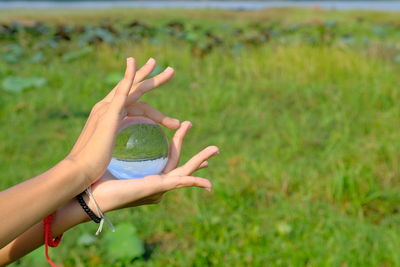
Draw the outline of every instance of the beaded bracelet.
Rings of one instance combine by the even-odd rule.
[[[76,197],[81,206],[91,219],[97,223],[99,223],[99,226],[96,232],[96,235],[99,235],[103,228],[104,222],[106,222],[106,223],[112,232],[115,232],[115,229],[113,225],[106,215],[103,213],[93,195],[92,192],[91,186],[90,185],[87,189]],[[83,193],[86,193],[93,204],[95,206],[98,216],[89,208],[83,199]]]
[[[97,216],[87,205],[83,198],[83,196],[84,192],[83,192],[76,196],[76,198],[80,205],[89,217],[96,223],[100,223],[102,219],[102,218]]]

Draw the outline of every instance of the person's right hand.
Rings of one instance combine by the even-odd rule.
[[[132,58],[128,58],[124,77],[110,93],[93,107],[85,126],[72,150],[65,160],[71,162],[84,176],[87,187],[101,177],[105,172],[110,161],[118,128],[122,121],[126,116],[139,115],[146,116],[170,129],[174,129],[178,128],[180,124],[178,120],[165,116],[144,102],[138,102],[138,99],[145,93],[169,81],[173,77],[174,71],[170,66],[163,72],[148,80],[144,80],[153,70],[156,62],[152,59],[138,71],[136,73],[135,60]]]
[[[186,134],[191,127],[191,123],[186,121],[182,123],[180,128],[176,132],[173,138],[170,146],[168,162],[162,174],[149,176],[143,178],[127,180],[118,180],[107,171],[104,176],[92,185],[92,189],[93,195],[103,212],[114,210],[127,207],[158,203],[165,192],[184,187],[199,187],[211,191],[212,185],[209,180],[199,177],[191,176],[195,171],[208,166],[208,159],[219,153],[218,147],[214,146],[209,146],[201,151],[180,167],[177,167],[179,162],[183,140]],[[88,199],[91,210],[95,211],[95,206]]]

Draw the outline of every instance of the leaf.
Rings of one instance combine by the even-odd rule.
[[[98,28],[97,30],[96,28],[95,34],[96,34],[98,38],[100,38],[104,41],[108,43],[113,44],[115,41],[115,39],[113,35],[108,31],[104,29]]]
[[[66,62],[75,60],[83,57],[93,52],[93,48],[89,46],[87,46],[81,49],[82,50],[74,51],[70,52],[63,55],[61,59]]]
[[[87,27],[85,31],[81,36],[78,42],[78,43],[83,44],[94,44],[103,42],[111,44],[115,43],[115,38],[113,34],[107,30],[102,28],[91,27]]]
[[[2,54],[1,56],[0,54],[0,59],[6,62],[6,63],[15,64],[13,63],[18,63],[19,59],[20,61],[20,56],[13,54]]]
[[[144,245],[143,241],[137,236],[135,227],[129,224],[123,224],[117,226],[115,232],[107,232],[105,236],[105,245],[107,250],[106,252],[109,257],[115,260],[130,260],[141,256],[145,253]]]
[[[234,55],[238,55],[239,54],[243,51],[244,51],[245,47],[243,43],[241,42],[236,42],[233,46],[231,51]]]
[[[5,53],[3,53],[0,57],[0,58],[8,63],[15,64],[13,63],[17,63],[22,59],[23,53],[23,49],[20,45],[16,44],[11,44],[6,46],[5,47]]]
[[[3,89],[8,92],[19,93],[27,89],[32,88],[38,88],[44,86],[47,82],[48,81],[44,78],[40,77],[25,77],[9,76],[3,80],[2,85]]]
[[[19,56],[21,56],[22,55],[24,50],[20,45],[16,44],[10,44],[6,46],[5,47],[5,48],[8,52],[9,53]]]
[[[198,41],[199,39],[199,37],[197,33],[193,32],[190,32],[186,34],[185,37],[186,41],[191,42],[189,43],[194,43]]]
[[[44,59],[44,55],[43,52],[40,51],[36,53],[31,57],[30,62],[34,63],[38,63],[42,61]]]
[[[163,72],[165,68],[161,67],[162,66],[157,65],[154,69],[152,73],[151,73],[149,77],[151,78]]]
[[[93,235],[87,233],[83,234],[77,241],[79,245],[85,246],[89,246],[96,242],[97,239]]]
[[[289,224],[285,222],[279,222],[278,224],[277,222],[276,228],[277,232],[281,235],[286,235],[292,232],[292,226]]]
[[[106,83],[110,85],[114,85],[118,83],[121,79],[122,77],[121,73],[114,72],[109,74],[108,74],[106,78]]]

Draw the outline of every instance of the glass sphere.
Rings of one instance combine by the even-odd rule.
[[[130,117],[123,121],[122,129],[117,136],[111,161],[107,169],[118,179],[131,179],[142,178],[146,176],[158,174],[163,170],[168,160],[168,152],[169,148],[168,144],[168,140],[164,132],[160,126],[152,120],[142,117]]]

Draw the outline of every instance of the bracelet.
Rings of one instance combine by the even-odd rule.
[[[102,230],[104,222],[106,222],[112,232],[115,232],[115,229],[113,225],[106,215],[103,213],[93,195],[91,186],[89,186],[85,191],[88,196],[93,203],[95,207],[97,212],[100,216],[101,219],[99,227],[97,231],[96,230],[96,235],[98,235]]]
[[[80,205],[89,217],[96,223],[100,223],[102,219],[103,218],[98,217],[87,205],[83,198],[83,193],[85,192],[83,192],[76,196],[76,198]]]

